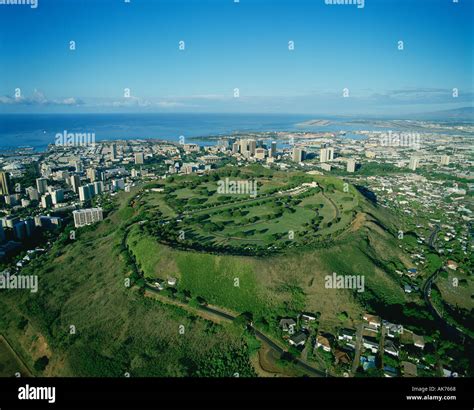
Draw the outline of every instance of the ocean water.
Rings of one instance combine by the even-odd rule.
[[[96,141],[118,139],[153,138],[178,141],[180,136],[187,138],[214,135],[228,135],[241,131],[300,131],[304,130],[313,131],[353,131],[359,129],[370,129],[369,125],[351,126],[343,124],[343,120],[336,118],[331,119],[331,124],[327,126],[306,126],[302,127],[298,124],[316,118],[309,115],[245,114],[40,114],[36,115],[28,114],[1,114],[0,119],[0,147],[4,148],[9,147],[30,146],[38,150],[44,150],[48,144],[54,144],[56,134],[66,131],[72,133],[95,133]],[[196,141],[200,143],[210,143],[205,141]]]

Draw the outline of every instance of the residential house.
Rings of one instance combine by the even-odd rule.
[[[331,351],[331,346],[329,340],[325,337],[321,335],[318,335],[316,339],[316,348],[322,347],[323,350],[329,352]]]
[[[302,312],[300,316],[301,319],[307,321],[315,321],[316,319],[316,315],[306,312]]]
[[[371,350],[372,353],[377,353],[378,351],[379,345],[375,340],[374,338],[368,337],[364,337],[363,340],[363,346],[367,349]]]
[[[280,326],[284,332],[289,332],[290,334],[294,334],[296,323],[296,321],[291,318],[282,318],[279,323]]]
[[[369,323],[369,325],[370,325],[378,329],[381,325],[381,320],[379,316],[377,316],[369,314],[365,313],[367,314],[364,314],[363,319]]]
[[[304,346],[307,337],[305,333],[301,332],[298,332],[290,337],[289,341],[290,345],[297,347],[300,346]]]
[[[423,349],[424,349],[425,346],[424,337],[420,335],[415,335],[417,334],[413,333],[413,341],[415,346],[420,348]]]
[[[383,325],[384,329],[385,328],[387,333],[386,334],[387,336],[392,338],[399,334],[403,333],[403,326],[399,324],[390,323],[390,322],[384,320],[382,321]]]
[[[458,377],[458,373],[454,372],[453,372],[450,370],[443,368],[442,369],[443,373],[443,377]]]
[[[397,358],[399,354],[399,350],[398,348],[392,340],[386,339],[384,342],[384,352],[385,352],[393,356],[397,356]]]
[[[340,365],[350,364],[351,362],[351,360],[348,354],[345,352],[341,350],[336,349],[334,353],[335,359],[335,364],[342,364]]]
[[[343,328],[340,332],[338,336],[338,340],[352,341],[355,340],[356,336],[356,331],[351,329]]]

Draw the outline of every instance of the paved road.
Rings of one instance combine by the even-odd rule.
[[[437,233],[440,231],[440,226],[438,225],[436,225],[434,230],[433,231],[430,235],[428,243],[429,247],[436,251],[435,242]]]
[[[326,373],[315,368],[310,365],[306,362],[300,359],[295,357],[276,343],[273,340],[257,329],[251,324],[249,324],[254,332],[256,337],[264,342],[268,345],[281,356],[285,353],[299,366],[312,374],[317,377],[327,377]],[[232,315],[215,307],[211,307],[207,305],[201,305],[200,309],[207,312],[228,320],[231,321],[235,320],[237,316]],[[155,293],[160,293],[160,291],[148,284],[144,286],[149,290]]]
[[[294,357],[284,349],[277,344],[263,333],[250,324],[250,326],[253,330],[257,338],[263,341],[267,344],[280,355],[285,353],[289,355],[294,360],[296,364],[304,369],[309,372],[318,377],[326,377],[327,374],[313,367],[303,360],[298,358]],[[236,317],[229,314],[213,307],[205,306],[201,306],[202,309],[222,317],[233,321]]]
[[[422,287],[423,294],[424,300],[428,308],[437,321],[440,325],[443,330],[453,339],[462,343],[463,343],[466,338],[472,339],[460,329],[448,323],[437,310],[432,303],[431,298],[431,288],[433,283],[436,279],[437,275],[442,271],[442,267],[428,277]],[[435,242],[436,236],[440,229],[440,225],[436,225],[432,233],[430,234],[429,243],[430,248],[437,252]]]

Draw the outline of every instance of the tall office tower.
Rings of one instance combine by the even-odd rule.
[[[85,209],[73,211],[74,222],[76,228],[95,223],[103,220],[103,210],[100,208],[89,208]]]
[[[12,206],[16,206],[18,203],[18,196],[16,195],[5,195],[4,198],[6,204]]]
[[[144,153],[140,152],[141,153],[135,153],[135,164],[138,165],[144,164]]]
[[[117,148],[115,143],[113,143],[110,148],[110,156],[111,160],[116,160],[117,156]]]
[[[13,230],[13,227],[16,223],[20,221],[20,218],[19,218],[15,216],[10,215],[3,217],[1,220],[1,224],[3,227],[12,228]]]
[[[95,195],[100,195],[104,190],[104,185],[102,181],[97,181],[93,184],[94,186],[94,191]]]
[[[32,237],[34,233],[36,227],[34,218],[30,217],[27,217],[24,222],[25,224],[26,229],[26,233],[27,237]]]
[[[232,153],[234,153],[234,154],[239,152],[240,144],[239,142],[234,142],[232,145]]]
[[[245,153],[249,151],[248,146],[248,140],[246,139],[241,139],[240,142],[240,153],[244,155]]]
[[[450,157],[448,155],[444,155],[442,156],[441,157],[441,165],[447,165],[445,166],[449,165],[450,161]]]
[[[302,162],[305,158],[305,153],[304,149],[298,147],[294,147],[292,153],[292,158],[294,162],[298,162],[298,163]]]
[[[330,147],[328,148],[327,149],[328,154],[327,157],[328,161],[333,161],[334,159],[334,148]]]
[[[36,178],[37,189],[40,194],[44,194],[47,192],[48,184],[48,179],[44,178],[38,178],[37,180]]]
[[[14,225],[13,229],[14,239],[21,242],[22,241],[25,239],[26,235],[26,227],[24,221],[21,221]]]
[[[125,189],[125,181],[122,179],[113,179],[111,182],[112,190],[115,191],[121,190]],[[189,166],[190,171],[189,173],[192,173],[192,165]],[[183,163],[183,167],[184,169],[184,165]],[[189,172],[185,172],[187,173]]]
[[[52,207],[53,203],[51,194],[47,193],[43,195],[41,199],[41,205],[44,209]]]
[[[26,189],[26,193],[27,193],[31,201],[35,200],[38,201],[39,199],[39,193],[37,189],[31,186]]]
[[[328,147],[326,148],[322,148],[320,151],[320,162],[322,163],[326,162],[331,161],[334,159],[334,150],[332,147]]]
[[[10,181],[9,174],[5,172],[0,172],[0,195],[9,195],[10,193]]]
[[[271,144],[270,155],[271,157],[275,157],[277,152],[277,143],[276,141],[272,141]]]
[[[56,189],[58,190],[54,190],[51,194],[52,199],[52,203],[55,205],[64,201],[64,190],[62,189]]]
[[[419,164],[419,158],[415,157],[411,157],[413,158],[410,158],[409,167],[412,171],[416,171],[417,168]]]
[[[77,175],[72,175],[70,179],[71,186],[73,191],[77,194],[79,193],[80,181],[80,177]]]
[[[256,141],[254,139],[250,139],[249,141],[248,139],[248,151],[249,151],[251,155],[255,155],[256,145]]]
[[[88,168],[86,172],[86,175],[90,182],[95,182],[98,178],[97,170],[94,168]]]
[[[347,162],[347,172],[353,173],[354,172],[355,172],[356,165],[356,161],[353,159],[349,159]]]
[[[88,184],[83,186],[79,187],[79,198],[81,202],[84,202],[90,200],[95,196],[94,185],[92,184]]]

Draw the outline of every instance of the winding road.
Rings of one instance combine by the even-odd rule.
[[[280,355],[286,354],[289,360],[295,363],[295,364],[316,377],[327,377],[328,375],[324,372],[313,367],[305,361],[294,356],[286,350],[281,347],[269,337],[254,327],[252,323],[248,323],[248,325],[254,332],[256,337],[267,344],[272,349]],[[200,309],[206,312],[211,313],[226,320],[233,321],[237,318],[237,315],[233,315],[218,308],[213,306],[201,305]],[[131,228],[133,226],[141,222],[136,222],[125,227],[125,233],[122,240],[122,243],[128,251],[132,260],[135,265],[137,272],[142,273],[138,266],[137,267],[134,255],[129,252],[127,245],[127,238]],[[160,293],[159,290],[145,282],[146,289],[155,293]]]
[[[433,283],[436,279],[437,275],[443,270],[442,266],[428,277],[423,285],[422,289],[424,300],[430,312],[434,317],[448,336],[456,341],[463,343],[467,337],[469,339],[471,338],[467,335],[460,329],[454,326],[447,322],[437,310],[433,304],[431,300],[431,288]],[[430,234],[428,246],[437,253],[436,245],[435,243],[437,234],[440,230],[440,226],[436,225],[434,231]]]

